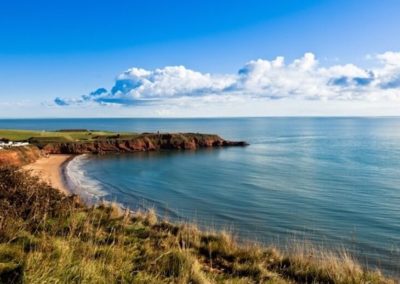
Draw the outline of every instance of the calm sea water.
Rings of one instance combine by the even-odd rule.
[[[119,131],[159,131],[216,133],[227,139],[244,140],[252,144],[248,147],[207,150],[96,156],[81,156],[70,163],[67,170],[71,182],[85,190],[87,194],[119,202],[131,208],[154,206],[161,215],[174,219],[194,221],[203,226],[210,226],[217,229],[229,228],[242,237],[283,246],[293,239],[304,240],[327,247],[345,247],[366,264],[372,267],[378,267],[400,276],[400,118],[241,118],[237,119],[84,119],[40,120],[0,120],[0,128],[49,129],[72,128],[103,129]]]

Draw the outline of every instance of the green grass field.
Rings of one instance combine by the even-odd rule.
[[[46,141],[61,142],[84,141],[89,141],[104,138],[112,137],[117,135],[121,138],[127,138],[137,135],[134,133],[117,133],[109,131],[83,131],[42,131],[20,130],[8,130],[0,129],[0,139],[8,139],[12,141],[25,141],[31,139],[39,141],[46,140]]]

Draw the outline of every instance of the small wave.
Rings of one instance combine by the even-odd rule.
[[[73,193],[77,194],[87,201],[92,202],[98,201],[107,194],[102,188],[101,183],[94,179],[90,178],[85,170],[85,164],[87,164],[89,160],[88,155],[81,155],[74,158],[65,166],[64,171],[65,179],[68,187]]]

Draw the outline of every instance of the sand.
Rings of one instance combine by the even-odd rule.
[[[57,154],[59,155],[51,155],[47,157],[43,157],[34,162],[23,167],[24,170],[31,170],[34,175],[38,175],[42,180],[48,183],[52,186],[58,189],[64,193],[69,194],[70,192],[65,184],[63,175],[62,170],[63,164],[73,156],[71,155]]]

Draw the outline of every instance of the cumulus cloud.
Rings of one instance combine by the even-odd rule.
[[[314,54],[308,53],[290,63],[286,63],[284,57],[280,56],[272,60],[259,59],[248,62],[235,74],[215,74],[203,73],[188,69],[183,66],[170,66],[153,70],[147,70],[139,68],[132,68],[117,76],[114,85],[109,89],[102,87],[97,89],[90,93],[74,99],[57,98],[53,101],[60,106],[86,104],[119,105],[133,106],[147,104],[165,105],[170,104],[194,104],[204,102],[222,103],[228,101],[268,100],[287,99],[335,101],[357,101],[400,100],[400,52],[387,52],[373,57],[376,62],[376,67],[367,70],[353,64],[335,65],[326,67],[321,65]]]

